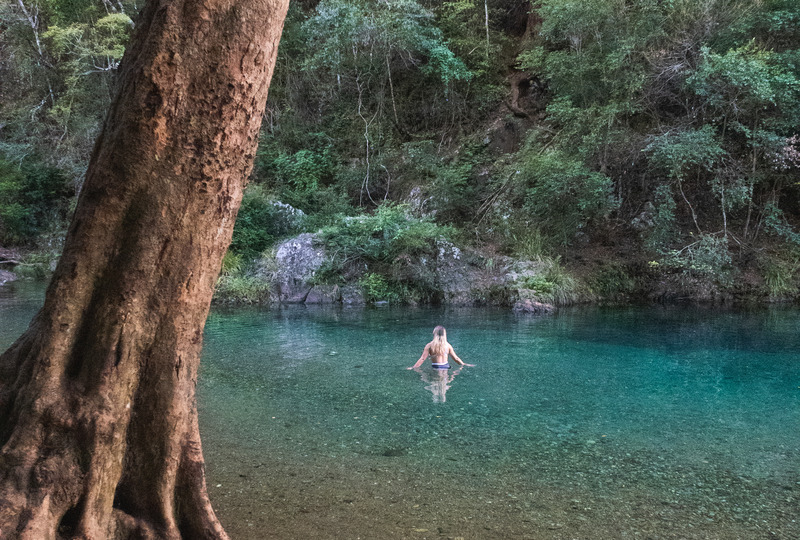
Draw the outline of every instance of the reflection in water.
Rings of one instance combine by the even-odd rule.
[[[446,403],[446,393],[455,377],[460,373],[462,368],[459,367],[451,370],[445,369],[429,369],[427,370],[420,368],[413,369],[420,375],[423,382],[427,383],[426,389],[432,393],[433,403]]]

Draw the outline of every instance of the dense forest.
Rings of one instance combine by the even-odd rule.
[[[333,254],[316,279],[332,283],[356,278],[371,299],[430,300],[437,297],[416,263],[447,241],[489,265],[502,259],[539,261],[542,272],[524,285],[553,300],[654,296],[654,283],[668,282],[690,296],[712,289],[717,295],[796,300],[800,285],[800,5],[795,0],[541,0],[451,0],[306,0],[290,5],[264,120],[256,165],[240,211],[231,248],[224,262],[222,289],[234,296],[259,295],[253,268],[281,240],[304,231],[314,232]],[[17,271],[37,273],[57,254],[100,125],[114,94],[116,73],[141,5],[127,0],[17,0],[0,6],[0,247],[16,249],[22,261]]]

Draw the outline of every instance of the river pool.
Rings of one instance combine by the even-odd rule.
[[[671,306],[569,308],[547,317],[516,316],[508,310],[447,308],[298,308],[214,308],[207,324],[198,397],[210,495],[232,539],[370,538],[557,539],[661,538],[734,539],[800,539],[800,309],[776,307],[741,310]],[[41,286],[19,283],[0,288],[0,348],[5,348],[22,331],[42,300]],[[406,370],[418,357],[435,324],[446,325],[450,341],[464,361],[478,366],[438,373]]]

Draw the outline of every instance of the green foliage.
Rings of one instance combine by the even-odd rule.
[[[473,0],[444,1],[435,8],[436,22],[446,39],[447,46],[462,60],[471,74],[469,86],[475,106],[473,113],[489,113],[491,108],[503,99],[506,92],[501,83],[506,74],[503,68],[512,60],[503,61],[516,46],[510,36],[503,32],[504,28],[496,21],[502,21],[509,7],[503,3],[489,2],[477,2]],[[488,29],[485,13],[488,7]]]
[[[273,244],[276,238],[289,235],[299,231],[303,226],[305,217],[303,213],[285,204],[273,200],[261,186],[252,185],[245,191],[234,228],[233,238],[230,248],[233,252],[242,256],[249,260],[255,259],[265,250]]]
[[[230,250],[228,250],[223,258],[221,270],[221,275],[227,275],[236,274],[242,271],[243,265],[243,261],[241,255]]]
[[[448,237],[453,232],[450,228],[440,226],[425,218],[417,218],[411,215],[407,206],[390,204],[385,204],[378,207],[374,214],[354,217],[343,217],[335,224],[321,229],[322,237],[329,249],[333,251],[335,257],[344,263],[355,260],[361,260],[368,263],[391,263],[400,257],[412,257],[435,254],[435,240]]]
[[[646,80],[646,69],[637,53],[661,36],[662,13],[656,0],[649,0],[633,3],[622,0],[553,0],[542,2],[538,11],[543,21],[540,32],[543,41],[520,58],[522,68],[543,73],[557,96],[566,99],[576,107],[604,106],[612,103],[629,101],[642,87]]]
[[[681,271],[686,274],[714,280],[723,285],[731,285],[733,274],[732,259],[729,250],[727,237],[704,234],[699,236],[697,240],[679,250],[671,250],[665,254],[662,260],[664,265],[669,268]]]
[[[15,244],[33,242],[39,234],[55,223],[65,219],[67,210],[66,200],[72,193],[72,187],[61,170],[31,160],[25,162],[21,168],[0,157],[0,242]]]
[[[352,271],[378,296],[423,297],[433,288],[433,279],[414,267],[415,257],[432,257],[438,236],[455,231],[435,224],[449,224],[466,231],[479,242],[538,263],[586,241],[596,246],[595,230],[620,229],[648,208],[641,242],[667,268],[696,275],[733,275],[725,236],[746,252],[779,237],[783,251],[800,242],[797,174],[800,169],[800,4],[794,0],[544,0],[531,4],[532,17],[520,5],[497,1],[455,0],[421,3],[417,0],[323,0],[317,4],[291,3],[285,26],[254,173],[237,222],[227,275],[243,290],[246,266],[278,237],[325,225],[342,239],[329,238],[337,257],[330,274]],[[102,117],[110,101],[118,65],[133,26],[138,5],[128,0],[100,3],[94,0],[24,0],[0,4],[2,73],[0,91],[0,242],[31,242],[66,216],[73,186],[79,186]],[[610,267],[589,279],[591,287],[603,294],[628,287],[624,272]],[[509,79],[519,93],[511,118],[501,104],[509,99]],[[388,203],[409,200],[422,221]],[[782,291],[781,271],[772,269],[769,288]],[[304,211],[305,218],[294,220],[278,200]],[[717,231],[684,245],[690,230]],[[534,285],[552,295],[558,290],[549,278]],[[376,212],[349,219],[340,216],[364,212],[364,206]]]
[[[629,294],[635,291],[636,285],[636,281],[628,272],[623,265],[615,263],[608,263],[600,266],[589,278],[589,286],[594,293],[606,298],[612,298],[621,294]]]
[[[677,239],[678,235],[678,230],[675,215],[676,205],[669,185],[660,185],[655,192],[655,199],[653,221],[652,225],[647,232],[645,236],[645,246],[650,250],[663,251]]]
[[[581,288],[579,283],[560,263],[558,258],[545,257],[540,260],[541,272],[523,279],[520,285],[524,288],[533,291],[540,301],[562,305],[574,303],[581,298]]]
[[[84,20],[87,16],[94,15],[98,9],[93,0],[45,0],[43,3],[47,8],[56,24],[68,24]]]
[[[63,81],[63,86],[48,112],[51,119],[61,128],[68,131],[77,131],[91,129],[86,123],[95,123],[98,113],[93,108],[99,98],[106,103],[110,103],[111,83],[104,75],[117,69],[134,24],[128,15],[120,13],[113,13],[93,22],[76,22],[66,26],[52,25],[41,35],[57,62],[59,78]]]
[[[537,293],[544,295],[548,295],[552,293],[556,285],[543,276],[535,276],[525,279],[523,282],[525,288],[535,291]]]
[[[215,288],[214,301],[225,303],[258,303],[268,300],[271,288],[269,281],[251,274],[252,266],[246,263],[242,254],[229,250],[223,258],[221,272]]]
[[[45,0],[37,2],[23,0],[0,5],[3,37],[0,54],[5,60],[0,88],[3,98],[0,102],[0,151],[20,162],[30,155],[39,155],[41,160],[64,171],[76,186],[80,185],[99,126],[111,99],[116,70],[131,32],[137,9],[135,3],[125,0],[104,5],[92,0]]]
[[[701,48],[702,60],[697,70],[687,78],[687,84],[696,94],[702,98],[711,119],[718,122],[726,122],[730,127],[751,135],[750,130],[757,126],[759,121],[757,117],[770,108],[789,109],[796,109],[800,90],[800,79],[775,61],[775,53],[764,49],[753,40],[743,46],[729,50],[722,54],[713,53],[708,47]]]
[[[699,130],[690,129],[682,131],[670,132],[654,137],[651,143],[643,149],[650,154],[651,163],[666,170],[670,177],[679,180],[685,178],[688,173],[698,168],[706,170],[712,170],[716,162],[724,155],[724,151],[719,144],[713,126],[705,125]]]
[[[221,275],[217,283],[214,296],[215,302],[246,303],[259,303],[265,301],[269,298],[270,288],[270,284],[257,277],[245,275],[239,272],[235,273]]]
[[[369,272],[362,277],[359,281],[363,291],[365,300],[369,302],[375,302],[384,301],[392,303],[396,303],[404,301],[407,297],[407,292],[399,284],[390,282],[383,275],[373,272]]]
[[[795,246],[800,246],[800,233],[796,232],[786,219],[784,212],[773,202],[766,203],[764,211],[764,226],[767,231],[782,238]]]
[[[344,211],[347,205],[336,186],[332,185],[335,178],[335,169],[329,146],[320,152],[304,149],[298,151],[292,154],[280,153],[271,164],[273,171],[272,181],[281,200],[308,213],[320,213],[329,215]]]
[[[447,47],[438,28],[433,23],[433,15],[414,0],[394,0],[382,2],[370,2],[362,0],[322,0],[317,6],[315,15],[304,24],[304,30],[311,53],[305,64],[308,69],[323,70],[333,74],[347,74],[358,78],[370,73],[389,76],[384,65],[404,55],[413,62],[423,60],[422,67],[423,71],[436,74],[446,86],[455,81],[468,79],[471,75],[464,65]]]
[[[377,300],[417,300],[430,297],[432,290],[430,276],[424,275],[424,270],[419,263],[422,258],[434,258],[438,251],[438,244],[452,234],[452,228],[437,225],[428,219],[412,217],[407,206],[386,203],[378,207],[374,214],[340,218],[337,222],[324,228],[320,232],[330,254],[330,263],[318,273],[321,280],[336,281],[343,275],[362,274],[362,285],[367,293]]]
[[[510,233],[509,243],[515,256],[523,260],[538,261],[545,257],[548,250],[547,243],[540,230],[541,229],[522,226],[523,227],[514,227],[514,231]]]
[[[381,165],[391,177],[391,184],[401,192],[410,192],[414,190],[419,193],[421,210],[434,216],[438,223],[448,223],[463,221],[473,215],[478,193],[474,182],[473,171],[481,159],[481,150],[474,145],[465,143],[456,156],[441,155],[432,139],[405,143],[384,153]]]
[[[602,219],[618,205],[613,196],[611,180],[607,176],[591,170],[578,160],[562,152],[551,150],[536,152],[529,149],[520,153],[518,163],[511,165],[517,169],[513,172],[513,181],[524,189],[523,210],[533,219],[541,233],[557,243],[568,245],[589,221]]]
[[[768,295],[775,298],[780,298],[795,295],[798,293],[799,284],[797,279],[800,268],[800,256],[795,249],[781,256],[774,255],[762,257],[759,261],[759,265],[761,269]]]

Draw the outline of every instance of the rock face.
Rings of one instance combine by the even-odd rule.
[[[458,247],[446,240],[438,240],[436,246],[438,250],[435,261],[420,261],[422,267],[426,267],[433,274],[435,287],[441,292],[443,303],[450,305],[470,305],[475,303],[474,287],[476,283],[480,281],[479,276],[481,272],[475,261],[470,261]]]
[[[507,257],[497,257],[489,262],[477,253],[466,252],[447,240],[441,239],[436,242],[436,252],[431,256],[401,262],[403,279],[416,282],[436,291],[439,301],[447,305],[464,306],[483,304],[512,305],[518,300],[515,310],[526,313],[550,313],[555,309],[552,305],[522,298],[518,289],[520,279],[536,272],[535,264],[525,265],[516,263]],[[366,301],[361,285],[357,282],[359,275],[349,276],[347,285],[318,284],[316,278],[327,257],[324,245],[315,234],[305,233],[285,241],[277,246],[274,256],[261,261],[260,278],[270,282],[273,290],[270,300],[275,303],[283,303],[364,305]]]
[[[275,288],[275,300],[282,303],[305,303],[314,286],[312,281],[319,269],[325,261],[325,251],[323,246],[318,244],[314,235],[310,233],[305,233],[279,244],[275,254],[275,272],[273,277]],[[314,297],[321,303],[332,295],[332,291],[317,291]]]
[[[365,301],[360,287],[356,285],[347,285],[343,286],[315,283],[315,276],[326,260],[326,252],[324,246],[318,239],[317,235],[310,233],[303,233],[278,245],[273,260],[262,261],[261,277],[273,283],[272,301],[276,303],[293,304],[301,303],[308,304],[330,304],[341,303],[347,305],[363,305]]]

